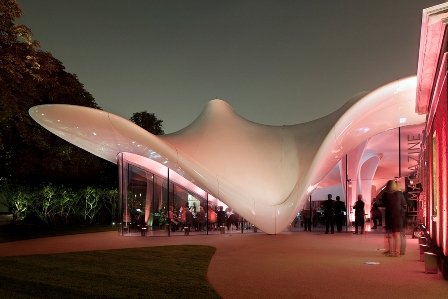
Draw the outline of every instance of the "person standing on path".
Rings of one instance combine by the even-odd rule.
[[[362,199],[362,194],[358,194],[358,199],[354,206],[353,207],[355,210],[355,233],[353,234],[358,234],[358,226],[362,227],[361,228],[361,234],[363,234],[364,230],[364,217],[365,213],[364,208],[365,205]]]
[[[380,227],[381,225],[381,219],[382,215],[380,210],[379,209],[378,204],[376,200],[374,200],[372,205],[371,212],[371,220],[372,220],[374,225],[373,225],[372,229],[377,229],[378,223],[379,220],[380,222]]]
[[[328,194],[328,198],[325,202],[324,200],[324,213],[326,229],[325,235],[329,233],[330,226],[331,228],[331,234],[334,234],[334,202],[332,199],[332,194]]]
[[[389,180],[386,186],[386,191],[383,195],[383,202],[385,203],[386,211],[386,226],[389,233],[389,257],[396,257],[405,254],[405,245],[403,249],[402,243],[402,232],[404,231],[403,226],[403,213],[406,208],[406,202],[404,196],[402,192],[398,190],[396,182],[392,180]]]
[[[344,213],[346,210],[345,204],[344,203],[340,201],[340,196],[336,196],[336,201],[334,204],[335,217],[335,221],[338,233],[342,231],[343,220],[345,216]]]
[[[304,228],[303,230],[306,231],[311,231],[311,223],[312,213],[311,209],[310,204],[309,202],[306,202],[301,212],[301,217],[303,222]]]

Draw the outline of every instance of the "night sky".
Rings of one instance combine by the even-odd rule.
[[[50,52],[63,63],[67,71],[75,74],[103,109],[128,119],[132,113],[147,110],[162,119],[165,133],[171,133],[188,125],[199,115],[208,101],[219,98],[229,103],[238,114],[251,121],[272,125],[285,125],[301,123],[321,117],[339,108],[351,97],[360,91],[370,91],[391,81],[416,74],[422,13],[422,9],[442,3],[442,0],[375,0],[243,1],[222,0],[218,1],[168,0],[163,1],[135,0],[130,1],[104,0],[17,0],[25,15],[17,21],[32,29],[35,38],[41,42],[42,50]]]

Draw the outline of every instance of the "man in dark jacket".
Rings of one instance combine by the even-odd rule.
[[[358,234],[358,226],[362,227],[361,228],[361,234],[363,234],[364,230],[364,217],[365,213],[364,208],[365,205],[362,199],[362,195],[360,194],[358,194],[358,199],[353,208],[355,209],[355,234]]]
[[[345,216],[344,212],[346,211],[346,208],[344,203],[340,201],[340,197],[338,196],[336,196],[336,202],[334,203],[335,217],[335,221],[338,233],[342,231],[342,228],[343,220]]]
[[[324,213],[326,228],[326,232],[324,233],[328,235],[330,226],[331,226],[331,234],[334,234],[334,202],[332,199],[332,195],[330,194],[328,194],[328,198],[325,202],[324,200]]]
[[[217,213],[218,222],[218,226],[225,226],[226,224],[227,215],[225,211],[223,210],[223,206],[221,206],[220,205],[219,210]]]

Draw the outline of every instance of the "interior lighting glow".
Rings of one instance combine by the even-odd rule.
[[[93,134],[94,135],[96,136],[97,135],[94,131]]]
[[[400,120],[400,124],[406,123],[406,118],[400,118],[399,122]]]

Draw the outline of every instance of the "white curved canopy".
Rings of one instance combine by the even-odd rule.
[[[228,104],[220,100],[210,101],[197,119],[187,127],[175,133],[161,136],[155,136],[127,120],[107,112],[84,107],[65,105],[45,105],[32,107],[28,113],[40,124],[58,136],[104,159],[116,163],[116,155],[121,152],[130,152],[162,163],[190,181],[199,185],[231,207],[249,221],[267,233],[275,234],[285,229],[309,195],[346,153],[374,135],[401,126],[423,123],[426,116],[415,114],[416,77],[410,77],[386,85],[370,93],[362,93],[355,96],[342,107],[331,114],[316,120],[298,125],[270,126],[253,123],[237,115]]]

